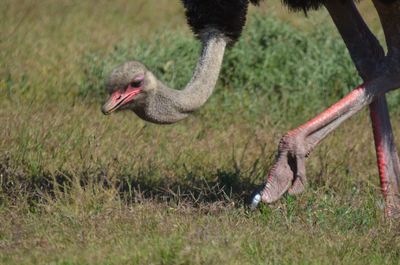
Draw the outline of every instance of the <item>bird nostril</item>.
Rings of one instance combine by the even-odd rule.
[[[117,100],[121,99],[122,95],[118,95],[116,99]]]

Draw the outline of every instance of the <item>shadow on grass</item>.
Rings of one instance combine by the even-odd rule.
[[[33,205],[41,200],[44,195],[49,195],[55,199],[60,194],[72,192],[74,188],[78,188],[91,192],[97,192],[103,190],[110,190],[114,189],[123,201],[127,203],[139,203],[149,201],[176,204],[188,204],[194,207],[210,204],[218,204],[222,206],[227,206],[240,207],[244,204],[247,204],[251,194],[258,187],[256,183],[258,179],[252,174],[242,174],[239,169],[225,170],[218,169],[206,175],[213,176],[211,180],[201,176],[189,172],[181,176],[177,176],[175,181],[168,179],[162,179],[158,178],[154,179],[142,172],[137,175],[118,175],[113,177],[114,180],[110,180],[106,173],[99,171],[95,172],[82,172],[77,176],[67,172],[60,172],[53,174],[44,172],[39,174],[32,174],[14,171],[10,166],[9,161],[0,161],[0,179],[1,189],[0,204],[4,203],[5,199],[12,201],[22,197],[27,199],[29,203]]]
[[[184,176],[176,178],[187,180],[185,181],[177,181],[169,182],[168,180],[156,181],[150,181],[139,178],[132,177],[130,181],[121,182],[118,189],[124,196],[128,196],[128,200],[144,200],[149,199],[166,202],[185,203],[189,203],[195,206],[200,205],[218,202],[224,204],[232,204],[238,206],[248,202],[250,195],[257,187],[253,180],[243,176],[239,170],[231,169],[233,170],[218,170],[210,174],[214,178],[211,180],[195,175],[190,172]]]

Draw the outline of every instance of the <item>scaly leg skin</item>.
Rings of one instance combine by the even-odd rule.
[[[362,85],[354,90],[341,100],[310,121],[294,130],[287,133],[281,140],[279,145],[277,161],[271,170],[268,177],[266,185],[261,195],[262,201],[268,203],[274,202],[278,199],[288,190],[291,194],[296,194],[302,191],[306,183],[305,166],[305,160],[307,156],[312,150],[328,133],[336,128],[343,121],[355,113],[373,99],[366,93],[366,88]]]
[[[400,74],[395,73],[378,78],[356,88],[345,97],[310,121],[294,130],[289,132],[281,139],[278,150],[278,156],[275,164],[269,174],[267,182],[263,190],[254,196],[251,206],[253,209],[261,201],[268,203],[276,201],[288,190],[293,194],[301,191],[303,184],[306,183],[305,168],[305,159],[308,155],[316,146],[321,141],[331,132],[339,126],[343,122],[369,104],[376,98],[383,95],[387,92],[400,87]],[[293,182],[298,178],[301,185],[296,186],[292,186]]]
[[[394,141],[390,120],[388,116],[384,114],[388,112],[385,97],[381,97],[374,101],[370,106],[370,112],[373,128],[376,152],[381,185],[381,190],[386,203],[385,212],[387,217],[392,218],[396,218],[400,217],[399,185],[400,167],[399,159]]]
[[[400,10],[398,2],[391,5],[382,5],[380,1],[375,1],[375,5],[382,22],[388,44],[389,52],[387,57],[385,57],[384,51],[379,42],[366,25],[353,2],[349,1],[341,3],[338,1],[328,1],[325,5],[341,35],[348,49],[360,76],[365,82],[379,76],[388,68],[398,65],[398,60],[392,60],[399,57],[397,52],[400,45],[399,37],[399,30],[400,22],[398,14]],[[389,217],[395,217],[399,215],[400,204],[398,197],[398,186],[400,174],[399,170],[400,166],[396,148],[393,139],[393,135],[385,95],[376,99],[370,106],[370,113],[374,136],[382,192],[386,202],[386,215]]]
[[[371,105],[370,111],[374,132],[374,136],[378,162],[378,166],[381,180],[381,189],[386,202],[385,212],[388,217],[400,218],[400,212],[399,184],[400,172],[400,163],[395,144],[393,139],[393,135],[388,112],[386,100],[383,99]],[[380,1],[374,0],[373,2],[380,18],[385,35],[388,48],[388,53],[385,59],[385,67],[395,72],[400,72],[400,1],[394,1],[389,4],[385,4]]]
[[[384,52],[378,41],[366,25],[352,1],[327,1],[325,4],[350,52],[351,57],[361,77],[366,81],[373,80],[380,76],[391,75],[395,85],[397,78],[395,73],[399,73],[399,66],[396,53],[399,47],[399,17],[395,14],[400,11],[398,0],[395,7],[391,6],[380,6],[375,4],[382,21],[389,48],[389,55],[385,57]],[[270,173],[263,191],[256,193],[251,206],[254,209],[260,201],[272,202],[279,198],[287,189],[290,194],[297,194],[303,191],[306,182],[304,160],[308,153],[331,131],[350,116],[354,114],[353,111],[343,114],[346,105],[353,105],[353,97],[358,97],[354,91],[346,97],[310,122],[289,133],[283,137],[279,146],[279,152],[277,161]],[[386,214],[390,217],[398,216],[399,208],[398,189],[399,161],[393,140],[393,136],[385,96],[378,93],[373,96],[377,99],[370,106],[372,123],[374,130],[374,137],[376,145],[379,169],[384,196],[386,200]],[[319,128],[307,135],[308,128],[312,123],[319,124]],[[383,89],[379,92],[387,91],[387,87],[382,83]],[[329,116],[336,116],[337,117],[330,120]]]
[[[359,13],[355,4],[353,1],[327,1],[325,5],[332,18],[348,49],[355,66],[360,76],[365,82],[377,77],[376,72],[378,66],[384,57],[384,50],[377,39],[370,30]],[[304,190],[304,182],[298,180],[302,178],[296,178],[292,186],[289,190],[289,194],[298,194]],[[382,117],[389,114],[387,113],[381,112]]]

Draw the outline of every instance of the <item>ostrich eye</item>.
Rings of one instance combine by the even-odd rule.
[[[132,81],[130,84],[131,87],[134,88],[140,88],[138,87],[142,86],[143,80],[134,80],[136,81]]]

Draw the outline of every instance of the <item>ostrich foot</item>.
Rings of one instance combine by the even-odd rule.
[[[290,195],[297,195],[304,191],[307,184],[305,169],[305,160],[307,155],[306,148],[307,144],[303,134],[297,129],[286,134],[281,140],[279,144],[277,159],[269,174],[267,182],[263,190],[259,190],[253,195],[253,199],[250,207],[254,209],[262,201],[267,203],[271,203],[277,200],[287,191]]]
[[[262,201],[269,203],[273,202],[280,198],[286,191],[293,195],[301,193],[304,189],[307,181],[305,171],[306,146],[304,137],[301,133],[294,131],[287,133],[281,140],[279,144],[277,161],[269,173],[268,180],[262,196]]]

